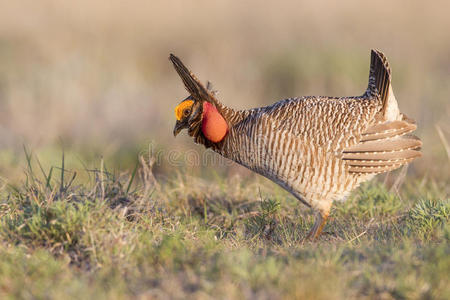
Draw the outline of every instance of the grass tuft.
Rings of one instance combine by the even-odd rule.
[[[450,199],[440,201],[435,199],[427,198],[418,201],[409,212],[408,219],[408,229],[418,235],[422,238],[427,239],[431,238],[438,230],[436,229],[442,229],[448,222],[450,218]]]

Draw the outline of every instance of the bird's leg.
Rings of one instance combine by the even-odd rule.
[[[317,213],[314,225],[313,226],[309,232],[307,236],[308,241],[309,240],[315,240],[321,233],[326,223],[329,214],[329,210],[327,211],[321,211]]]

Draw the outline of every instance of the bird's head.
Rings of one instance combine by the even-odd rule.
[[[215,97],[209,86],[204,87],[195,76],[184,65],[179,58],[172,54],[168,57],[172,62],[175,69],[181,78],[186,88],[190,95],[175,107],[175,111],[176,123],[173,132],[174,136],[184,129],[187,129],[189,135],[194,137],[196,142],[208,145],[211,143],[217,143],[223,140],[228,131],[228,124],[218,109],[219,103]]]

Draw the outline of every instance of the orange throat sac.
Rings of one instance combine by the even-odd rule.
[[[225,120],[221,114],[217,110],[215,106],[210,103],[205,101],[203,104],[203,108],[202,131],[205,137],[210,141],[216,143],[222,141],[228,131],[228,126]]]

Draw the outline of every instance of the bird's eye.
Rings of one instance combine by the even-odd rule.
[[[190,115],[191,111],[190,109],[186,109],[183,111],[183,115],[186,117]]]

